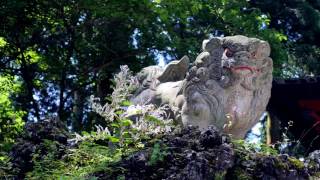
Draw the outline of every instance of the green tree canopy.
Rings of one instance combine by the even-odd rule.
[[[145,66],[156,63],[161,55],[168,61],[188,55],[193,61],[200,50],[202,40],[215,36],[223,36],[240,34],[248,36],[261,38],[270,42],[275,66],[275,75],[280,75],[282,64],[287,61],[287,52],[282,43],[287,40],[287,36],[276,30],[271,28],[268,14],[262,13],[259,9],[255,9],[245,0],[179,0],[175,1],[167,0],[77,0],[61,0],[57,1],[41,0],[26,1],[22,0],[0,1],[0,34],[2,45],[0,56],[0,74],[12,76],[20,82],[22,90],[11,100],[18,107],[27,112],[23,119],[40,120],[50,116],[57,116],[62,120],[68,123],[75,131],[92,128],[92,123],[101,123],[97,117],[90,113],[87,98],[92,94],[104,99],[110,92],[111,78],[121,64],[126,64],[135,72]]]
[[[254,7],[259,8],[263,12],[270,15],[270,27],[278,30],[284,33],[288,37],[288,41],[286,43],[286,47],[290,55],[289,60],[285,65],[286,73],[283,75],[294,76],[305,76],[311,73],[316,74],[320,74],[320,64],[318,60],[320,57],[320,19],[320,2],[316,0],[252,0],[251,3]]]

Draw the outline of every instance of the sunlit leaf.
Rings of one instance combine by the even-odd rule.
[[[124,126],[128,126],[132,125],[132,121],[128,119],[123,119],[125,120],[121,120],[121,124]]]
[[[3,37],[0,37],[0,48],[6,46],[7,43]]]

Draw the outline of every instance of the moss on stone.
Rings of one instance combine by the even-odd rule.
[[[317,166],[317,163],[313,161],[310,161],[308,164],[308,168],[313,169]]]
[[[312,174],[314,175],[309,178],[311,180],[319,180],[320,178],[320,172],[316,172],[318,173]]]
[[[304,167],[303,161],[302,163],[300,160],[299,160],[295,158],[291,157],[288,158],[288,159],[291,164],[298,169],[303,169]]]
[[[236,178],[238,180],[253,180],[253,179],[245,170],[238,168],[236,168],[234,172],[235,176],[234,178]]]
[[[280,169],[287,170],[289,170],[289,168],[288,164],[283,162],[280,160],[279,159],[276,163],[276,167]]]
[[[224,180],[225,178],[225,176],[227,172],[225,171],[221,172],[217,172],[215,175],[214,179],[217,180]]]

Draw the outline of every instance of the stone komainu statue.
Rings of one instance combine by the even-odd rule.
[[[151,66],[143,69],[138,75],[141,86],[136,93],[132,101],[137,104],[150,103],[159,104],[169,104],[178,108],[181,116],[176,117],[180,117],[184,125],[197,125],[202,130],[210,125],[214,125],[219,129],[224,132],[232,134],[235,138],[243,138],[248,130],[250,130],[257,122],[265,110],[267,104],[270,97],[272,82],[272,59],[269,57],[270,53],[270,47],[267,42],[254,38],[250,38],[243,36],[230,36],[232,37],[214,38],[208,40],[204,40],[202,46],[203,52],[199,54],[189,70],[189,59],[185,56],[179,61],[174,61],[168,64],[165,69],[157,66]]]

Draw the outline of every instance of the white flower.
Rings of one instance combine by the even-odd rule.
[[[130,105],[127,109],[125,113],[125,117],[128,117],[134,115],[141,115],[143,111],[143,107],[139,105]]]

